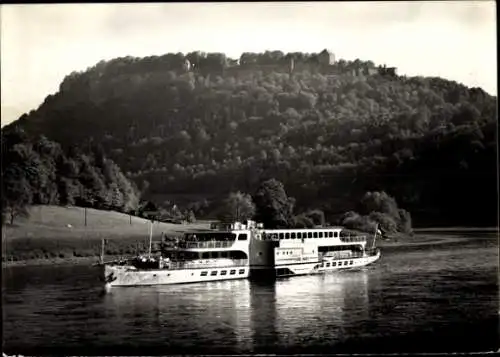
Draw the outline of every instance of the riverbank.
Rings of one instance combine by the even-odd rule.
[[[418,233],[413,236],[394,236],[388,239],[379,238],[376,242],[376,246],[380,248],[385,248],[405,246],[414,246],[448,244],[456,242],[463,241],[464,237],[463,235],[451,234],[434,234]],[[60,265],[91,265],[99,262],[99,255],[93,255],[95,256],[77,257],[75,256],[62,258],[58,257],[46,258],[24,259],[13,260],[6,262],[2,262],[2,267],[25,266]],[[105,256],[105,261],[116,259],[128,255],[126,254],[110,254]],[[493,236],[495,233],[490,231],[484,233],[488,233]]]
[[[105,256],[126,256],[148,251],[149,246],[149,239],[151,232],[153,242],[160,242],[164,234],[169,237],[180,236],[186,232],[209,229],[210,221],[199,221],[195,223],[181,224],[158,222],[152,223],[146,219],[116,212],[77,207],[41,206],[32,206],[28,218],[20,218],[12,225],[8,224],[2,227],[2,261],[7,261],[9,266],[13,265],[52,264],[71,264],[82,261],[95,260],[101,255],[102,245],[102,240],[106,239]]]
[[[30,266],[53,265],[91,265],[96,263],[99,261],[99,257],[82,257],[60,258],[39,258],[35,259],[15,260],[6,262],[2,262],[2,267],[23,266]]]

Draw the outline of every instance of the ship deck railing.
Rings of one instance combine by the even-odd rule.
[[[230,261],[222,261],[215,259],[202,260],[196,261],[184,261],[164,262],[164,268],[170,270],[194,269],[211,268],[230,268],[235,267],[244,266],[248,265],[249,261],[248,259],[233,259],[229,262]]]
[[[366,236],[341,236],[340,239],[341,241],[346,243],[357,242],[366,242]]]
[[[323,240],[341,239],[339,240],[344,243],[361,242],[367,242],[366,236],[350,236],[342,237],[344,236],[338,237],[306,237],[296,238],[298,237],[290,238],[281,238],[276,234],[268,234],[262,236],[261,240],[266,241],[286,241],[295,240],[304,242],[311,239],[324,241]]]
[[[195,249],[226,248],[231,247],[234,243],[234,241],[211,241],[201,242],[183,241],[185,242],[180,242],[176,244],[172,244],[167,246],[168,248],[189,249]]]
[[[345,253],[341,254],[339,253],[333,254],[323,255],[322,259],[344,259],[357,258],[361,258],[364,256],[362,252],[357,252],[353,253]]]

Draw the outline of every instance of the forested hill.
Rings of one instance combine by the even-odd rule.
[[[185,202],[220,198],[232,191],[254,192],[261,180],[273,177],[283,182],[288,194],[295,197],[299,209],[320,208],[329,216],[350,210],[366,191],[382,190],[395,197],[400,205],[412,213],[414,225],[497,225],[496,99],[479,88],[470,88],[441,78],[401,77],[368,61],[338,61],[333,64],[324,64],[316,56],[298,53],[285,55],[277,51],[260,54],[243,54],[238,63],[222,54],[176,54],[138,59],[128,57],[100,63],[82,73],[72,73],[63,81],[57,94],[49,96],[38,109],[25,115],[4,130],[19,126],[32,135],[43,134],[64,146],[77,145],[81,150],[98,144],[140,188],[149,186],[148,194],[160,204],[167,199],[185,197]]]

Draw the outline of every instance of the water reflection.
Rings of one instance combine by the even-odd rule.
[[[354,325],[368,315],[368,273],[364,270],[355,271],[335,272],[323,275],[298,277],[276,282],[276,321],[275,325],[280,337],[279,341],[280,345],[288,346],[293,345],[330,344],[343,339],[343,335]]]
[[[329,343],[341,339],[344,334],[349,333],[351,326],[368,317],[368,273],[364,271],[353,271],[314,276],[296,277],[269,283],[244,280],[169,286],[130,288],[112,288],[103,299],[105,316],[118,322],[113,327],[116,333],[151,342],[156,341],[171,346],[185,345],[190,340],[197,341],[197,344],[209,348],[226,348],[232,351],[257,351],[273,346],[288,346],[302,343],[313,335],[319,339]]]
[[[249,314],[250,310],[250,288],[248,280],[239,280],[196,284],[133,288],[112,288],[103,300],[107,316],[119,321],[121,328],[120,334],[144,338],[144,331],[149,331],[150,338],[169,346],[178,346],[188,344],[190,340],[198,346],[237,349],[248,349],[250,338]],[[140,326],[136,321],[141,321]]]

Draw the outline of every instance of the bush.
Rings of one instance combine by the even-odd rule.
[[[385,213],[377,212],[371,212],[369,216],[370,219],[374,222],[378,223],[381,230],[388,233],[393,233],[397,231],[398,231],[398,224],[399,222],[393,217]]]
[[[314,210],[313,210],[306,213],[306,216],[311,219],[316,226],[324,226],[325,224],[325,215],[323,211],[318,209]]]
[[[314,227],[314,223],[312,219],[309,217],[303,214],[296,216],[292,218],[292,226],[295,228],[310,228]]]
[[[390,233],[402,232],[408,234],[412,232],[410,213],[403,209],[398,208],[396,200],[383,191],[381,192],[367,192],[362,199],[358,207],[361,214],[352,211],[347,213],[342,217],[341,224],[348,228],[360,230],[366,232],[373,232],[377,223],[383,232]]]

